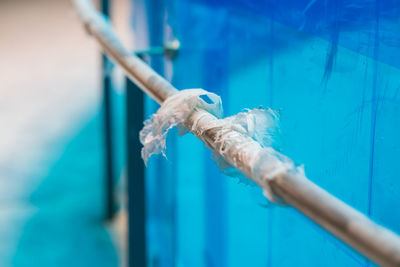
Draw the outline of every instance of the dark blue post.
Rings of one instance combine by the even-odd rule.
[[[141,144],[139,138],[139,132],[143,125],[144,115],[144,97],[143,93],[134,83],[127,79],[126,94],[126,142],[127,152],[126,163],[128,194],[128,267],[143,267],[147,266],[146,237],[146,209],[145,200],[146,196],[145,191],[145,167],[141,155]]]
[[[111,96],[112,84],[110,72],[109,67],[110,63],[107,57],[102,53],[102,79],[103,89],[104,121],[104,144],[105,148],[104,152],[105,172],[105,195],[106,215],[106,219],[110,221],[113,217],[115,212],[114,185],[113,146],[112,137],[112,109]],[[109,0],[101,0],[101,10],[104,15],[109,17],[110,13]]]

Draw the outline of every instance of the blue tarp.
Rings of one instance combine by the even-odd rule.
[[[294,160],[298,165],[303,164],[308,178],[382,225],[400,234],[400,185],[399,174],[400,130],[400,3],[394,0],[383,1],[339,0],[286,1],[204,0],[191,1],[155,0],[149,1],[133,0],[135,9],[133,26],[141,42],[138,46],[159,45],[173,36],[178,38],[181,44],[180,55],[165,67],[161,59],[153,59],[152,64],[159,72],[165,70],[174,85],[180,89],[200,87],[221,95],[226,115],[232,115],[246,108],[265,106],[278,110],[281,118],[281,134],[280,151]],[[276,207],[264,200],[260,191],[255,188],[237,184],[237,180],[223,176],[210,158],[210,152],[194,137],[189,135],[179,139],[172,136],[168,141],[168,161],[158,158],[151,160],[148,165],[149,260],[165,266],[366,266],[371,263],[291,208]],[[152,113],[157,106],[148,100],[148,113]]]

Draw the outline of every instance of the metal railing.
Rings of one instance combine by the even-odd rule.
[[[380,265],[387,266],[400,266],[400,238],[392,232],[376,224],[359,212],[341,201],[307,179],[302,173],[293,171],[279,172],[275,175],[266,179],[263,175],[261,167],[261,173],[254,173],[249,168],[248,163],[239,161],[241,160],[238,149],[231,149],[222,155],[227,162],[233,165],[262,188],[270,190],[274,196],[295,208],[320,226],[340,239],[368,258]],[[155,72],[139,58],[123,47],[113,30],[111,26],[103,16],[97,12],[88,0],[73,0],[87,31],[97,40],[106,54],[125,71],[128,76],[134,83],[138,87],[160,104],[161,104],[169,97],[179,92],[169,82]],[[217,129],[199,131],[203,129],[208,129],[207,125],[219,119],[205,111],[195,111],[189,118],[185,124],[188,129],[215,151],[219,151],[221,143],[217,137]],[[237,140],[238,144],[242,141],[246,140],[244,136],[239,136]],[[268,159],[273,160],[269,155],[265,155]]]

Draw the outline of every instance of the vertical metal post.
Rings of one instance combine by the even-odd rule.
[[[115,212],[114,185],[114,174],[113,151],[112,128],[112,109],[111,96],[112,84],[111,77],[109,71],[110,62],[109,61],[105,54],[102,54],[102,69],[101,73],[102,77],[103,93],[104,131],[104,157],[105,167],[104,171],[105,185],[105,195],[106,217],[107,220],[111,220],[114,216]],[[101,10],[104,15],[109,17],[110,13],[110,0],[101,0]]]
[[[127,151],[126,164],[128,192],[128,267],[143,267],[147,266],[146,237],[146,214],[145,173],[145,167],[141,155],[141,144],[139,138],[139,132],[143,125],[144,113],[144,94],[136,85],[127,78],[126,83],[126,143]]]

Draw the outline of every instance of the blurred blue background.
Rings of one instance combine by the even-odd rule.
[[[393,231],[400,233],[400,185],[399,174],[400,98],[400,52],[399,20],[400,6],[398,1],[333,1],[328,0],[294,1],[236,1],[214,0],[150,1],[134,0],[133,26],[136,32],[137,45],[159,45],[175,36],[181,43],[180,55],[169,65],[153,59],[152,64],[157,70],[171,73],[172,83],[180,89],[199,87],[220,94],[223,100],[225,115],[232,115],[245,108],[270,107],[279,111],[281,124],[281,152],[290,157],[299,165],[304,164],[307,177],[331,193]],[[222,176],[210,158],[210,152],[190,134],[181,138],[171,137],[168,144],[169,161],[157,160],[149,162],[148,177],[150,259],[161,262],[161,266],[168,266],[173,262],[178,266],[370,266],[369,262],[293,209],[278,207],[265,203],[257,189],[237,184],[237,180]],[[147,13],[147,21],[141,17]]]
[[[111,0],[113,24],[125,43],[133,44],[131,49],[145,49],[177,38],[181,45],[178,56],[172,60],[157,55],[146,58],[154,69],[166,77],[179,89],[202,88],[222,96],[225,116],[236,114],[245,108],[270,107],[279,112],[281,127],[279,150],[304,168],[309,179],[387,228],[400,234],[400,188],[398,156],[400,148],[400,2],[393,0],[313,0],[309,1],[181,0]],[[100,52],[94,41],[86,36],[69,2],[45,0],[0,0],[0,186],[0,266],[122,266],[126,258],[126,221],[125,194],[124,80],[119,67],[110,68],[109,73],[113,78],[113,123],[116,188],[119,211],[114,223],[104,223],[104,164]],[[369,266],[373,264],[326,232],[292,208],[275,206],[267,201],[256,187],[246,186],[221,174],[211,159],[211,152],[191,134],[179,138],[174,130],[167,140],[167,160],[157,155],[150,159],[146,173],[148,266],[230,266]],[[159,106],[146,97],[146,116],[150,116]]]

